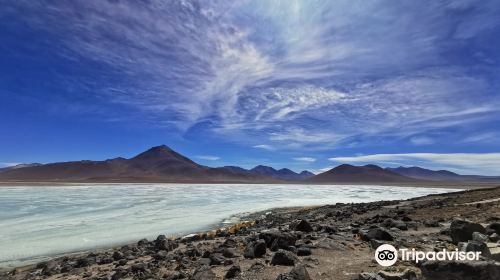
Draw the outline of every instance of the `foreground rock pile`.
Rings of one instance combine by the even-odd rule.
[[[500,198],[500,188],[432,196],[406,201],[399,201],[350,204],[339,204],[313,208],[297,209],[279,209],[251,217],[253,221],[240,224],[224,229],[172,239],[162,235],[153,240],[141,240],[136,243],[112,249],[68,256],[12,271],[0,276],[0,279],[140,279],[260,279],[283,280],[332,279],[362,279],[366,280],[403,279],[500,279],[500,242],[500,204],[492,198]],[[393,266],[385,269],[374,261],[374,250],[383,243],[391,244],[397,248],[413,248],[426,251],[453,250],[482,252],[480,261],[427,261],[419,264],[409,261],[399,261]]]

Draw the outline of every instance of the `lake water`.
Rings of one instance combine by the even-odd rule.
[[[307,206],[345,202],[367,202],[381,200],[395,200],[451,191],[451,189],[376,186],[278,185],[230,185],[214,184],[206,185],[189,184],[95,184],[91,185],[16,187],[0,186],[0,268],[4,268],[41,260],[53,255],[87,249],[134,242],[142,238],[155,238],[158,234],[179,235],[210,229],[223,222],[229,223],[237,220],[238,216],[277,207]]]

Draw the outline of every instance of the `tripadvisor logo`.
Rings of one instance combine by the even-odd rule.
[[[391,266],[396,263],[396,262],[398,258],[398,253],[396,249],[396,248],[391,245],[387,244],[383,244],[376,249],[375,254],[375,258],[378,264],[382,266]]]
[[[383,244],[376,249],[375,254],[375,259],[379,265],[384,266],[391,266],[395,264],[398,259],[398,254],[402,261],[413,261],[417,263],[428,260],[434,260],[443,261],[447,260],[464,261],[476,261],[480,259],[481,252],[469,252],[459,251],[457,248],[453,251],[449,251],[444,249],[440,251],[434,252],[436,251],[423,252],[425,251],[418,251],[414,249],[408,249],[404,248],[397,250],[394,246],[387,244]]]

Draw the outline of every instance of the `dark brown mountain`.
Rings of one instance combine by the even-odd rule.
[[[233,172],[259,175],[267,177],[271,177],[279,180],[292,181],[298,181],[306,179],[315,175],[310,172],[305,170],[299,173],[297,173],[287,168],[283,168],[278,170],[272,167],[263,165],[259,165],[249,170],[236,166],[226,166],[222,167]]]
[[[118,158],[101,161],[91,161],[87,160],[81,161],[55,163],[4,170],[0,175],[0,181],[50,182],[54,181],[67,182],[229,182],[262,182],[267,183],[276,182],[275,179],[254,174],[236,172],[222,168],[212,168],[200,165],[185,157],[166,146],[162,145],[150,149],[130,159]]]
[[[436,171],[414,166],[415,167],[407,167],[389,168],[385,168],[388,170],[395,173],[408,177],[422,180],[439,181],[462,181],[461,176],[455,173],[445,170],[438,170]]]
[[[485,182],[483,183],[492,182],[500,182],[500,177],[496,176],[465,175],[461,175],[447,170],[432,170],[419,167],[415,166],[411,167],[403,167],[402,166],[395,168],[385,168],[388,170],[401,175],[412,178],[421,180],[432,181],[455,182]]]
[[[306,180],[309,182],[320,183],[388,183],[407,182],[418,181],[415,179],[406,177],[380,167],[375,165],[355,166],[347,164],[343,164]]]
[[[295,180],[303,180],[315,175],[308,171],[302,171],[301,173],[297,173],[287,168],[283,168],[278,170],[269,166],[259,165],[249,170],[249,172],[260,175],[272,177],[277,179],[294,181]]]
[[[278,170],[271,167],[261,165],[249,170],[235,166],[229,166],[213,168],[201,165],[163,145],[150,149],[134,157],[127,159],[121,157],[102,161],[92,161],[88,160],[43,164],[24,164],[0,169],[0,182],[153,182],[220,183],[277,183],[290,182],[323,183],[404,183],[439,181],[454,182],[500,182],[500,177],[495,177],[468,175],[461,175],[444,170],[435,171],[416,167],[406,168],[402,167],[393,169],[389,168],[384,169],[375,165],[355,166],[346,164],[338,166],[326,172],[314,176],[311,172],[304,171],[299,174],[285,168]]]

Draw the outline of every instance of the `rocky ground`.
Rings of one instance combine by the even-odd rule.
[[[371,203],[339,204],[311,208],[291,209],[278,209],[252,216],[253,220],[220,230],[171,239],[161,235],[154,241],[141,240],[134,244],[112,249],[67,256],[31,266],[16,269],[0,275],[0,279],[209,279],[260,279],[283,280],[328,279],[363,279],[367,280],[398,279],[500,279],[500,251],[500,187],[439,195],[433,195],[405,201],[384,201]],[[375,248],[384,243],[392,244],[397,248],[414,248],[427,251],[447,250],[482,251],[481,261],[429,261],[417,264],[407,261],[399,261],[393,266],[386,268],[378,265],[374,259]]]

